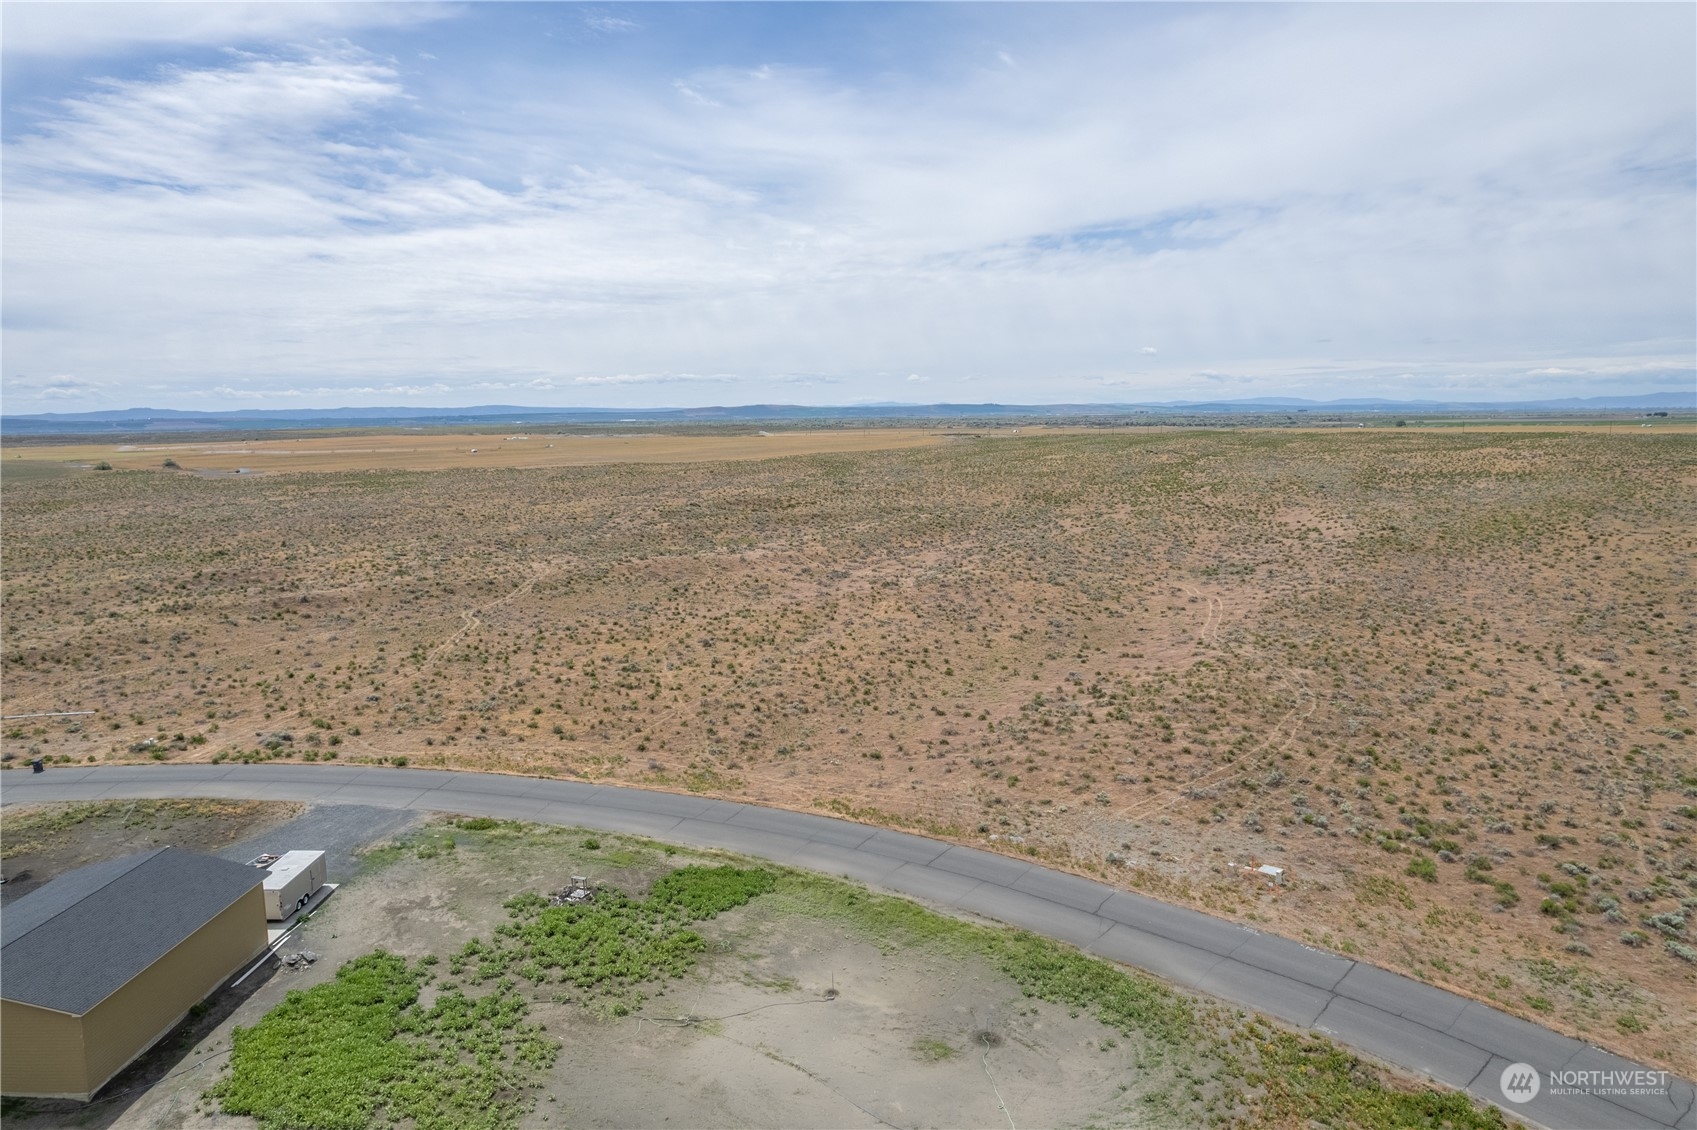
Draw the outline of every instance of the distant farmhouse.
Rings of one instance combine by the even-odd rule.
[[[190,1010],[267,947],[267,916],[261,888],[264,873],[252,867],[165,847],[71,871],[7,906],[0,929],[0,1092],[14,1096],[91,1099],[108,1081],[173,1028]]]

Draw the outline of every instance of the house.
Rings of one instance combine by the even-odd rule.
[[[61,876],[9,905],[0,921],[0,1094],[90,1100],[100,1088],[176,1026],[197,1005],[267,947],[267,922],[260,870],[166,846],[151,851],[94,864]]]

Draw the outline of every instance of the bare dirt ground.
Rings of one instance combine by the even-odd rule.
[[[211,855],[294,818],[304,806],[293,804],[207,800],[144,800],[6,808],[0,818],[0,861],[6,882],[0,889],[0,905],[7,904],[60,874],[94,862],[166,845]]]
[[[525,1126],[796,1127],[1018,1125],[1178,1125],[1146,1098],[1170,1085],[1166,1070],[1139,1069],[1135,1043],[1061,1006],[1027,999],[1006,977],[982,961],[917,949],[881,948],[839,924],[814,920],[757,902],[699,926],[712,947],[687,978],[667,983],[636,1016],[597,1016],[574,1004],[534,1003],[532,1014],[564,1048]],[[412,958],[451,952],[506,919],[501,902],[525,890],[552,891],[577,872],[640,895],[658,874],[698,857],[603,835],[587,850],[584,833],[553,829],[519,840],[479,837],[439,822],[403,850],[386,850],[284,946],[284,954],[308,949],[321,955],[313,966],[267,968],[114,1085],[114,1096],[96,1104],[33,1103],[15,1107],[6,1120],[14,1130],[44,1130],[70,1125],[138,1130],[254,1126],[254,1120],[220,1114],[200,1097],[221,1072],[234,1025],[253,1025],[288,992],[327,981],[341,963],[380,947]]]
[[[1688,1076],[1697,1070],[1696,778],[1690,705],[1697,585],[1697,438],[1669,430],[1371,430],[959,436],[942,445],[711,463],[287,474],[209,479],[155,468],[7,481],[2,648],[7,713],[91,708],[93,717],[7,722],[1,756],[107,760],[305,759],[442,765],[615,780],[811,808],[1029,855],[1397,968]],[[1271,891],[1242,878],[1246,863],[1286,866],[1291,884]]]

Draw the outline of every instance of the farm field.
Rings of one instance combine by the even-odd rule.
[[[281,954],[314,953],[313,963],[273,961],[240,988],[226,993],[117,1084],[110,1099],[82,1109],[55,1102],[14,1103],[7,1124],[30,1130],[64,1123],[137,1129],[261,1125],[470,1127],[622,1126],[1129,1125],[1285,1125],[1316,1117],[1390,1126],[1428,1117],[1457,1130],[1505,1126],[1499,1113],[1384,1072],[1314,1038],[1292,1034],[1030,936],[948,917],[839,881],[633,838],[491,820],[441,817],[367,850],[359,875],[287,941]],[[597,896],[581,908],[547,904],[575,873],[588,876]],[[31,815],[49,821],[64,808],[51,805]]]
[[[469,452],[412,470],[369,470],[347,451],[213,466],[210,454],[100,453],[117,470],[4,477],[5,714],[86,710],[94,714],[6,722],[4,757],[150,761],[284,758],[439,765],[612,780],[815,809],[1023,854],[1380,963],[1689,1076],[1697,1066],[1697,768],[1690,710],[1697,545],[1697,438],[1670,431],[1413,429],[912,434],[912,444],[762,458],[731,452],[585,466],[463,466]],[[1287,868],[1288,885],[1269,889],[1244,874],[1260,862]],[[64,467],[36,446],[3,459]],[[241,465],[266,474],[200,477]],[[714,437],[750,446],[778,437]]]

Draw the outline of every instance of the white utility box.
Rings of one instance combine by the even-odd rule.
[[[278,921],[287,918],[308,903],[313,895],[324,885],[327,875],[325,851],[290,851],[282,854],[267,870],[262,883],[268,920]]]

